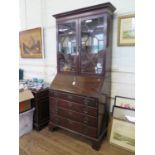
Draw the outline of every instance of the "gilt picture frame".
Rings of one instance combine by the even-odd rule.
[[[133,152],[135,151],[135,125],[136,124],[125,121],[117,119],[114,119],[113,117],[112,124],[110,138],[110,144],[114,145],[127,150]]]
[[[43,54],[42,37],[42,31],[41,27],[37,27],[37,28],[30,29],[22,31],[19,32],[19,38],[20,50],[21,58],[43,58]]]
[[[135,44],[135,15],[133,14],[129,15],[123,16],[118,17],[118,39],[117,43],[118,41],[118,46],[134,46]]]

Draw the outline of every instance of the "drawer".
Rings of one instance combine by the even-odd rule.
[[[77,121],[93,127],[97,127],[97,119],[96,117],[92,117],[87,115],[72,111],[63,109],[58,107],[57,109],[53,109],[52,112],[52,113],[57,115],[60,116],[67,118],[71,120]]]
[[[51,113],[52,111],[51,112],[52,108],[54,111],[57,107],[57,99],[52,97],[50,97],[49,100],[49,108]]]
[[[56,115],[55,114],[52,118],[52,122],[63,127],[70,129],[70,130],[78,132],[84,135],[89,136],[95,138],[97,137],[97,129],[92,127],[89,127],[81,123],[75,122],[77,121],[72,121],[72,120],[60,117]]]
[[[66,109],[69,109],[76,112],[84,113],[91,116],[97,117],[97,108],[84,105],[73,102],[60,99],[50,97],[50,103]]]
[[[82,104],[89,106],[96,107],[97,105],[97,99],[89,97],[80,96],[73,94],[66,93],[54,91],[50,91],[50,95],[51,97],[55,97],[63,99],[70,101],[71,101]]]

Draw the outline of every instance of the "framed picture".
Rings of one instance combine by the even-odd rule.
[[[129,109],[135,109],[135,99],[133,98],[124,97],[120,96],[115,96],[115,98],[114,105],[117,106]]]
[[[122,16],[118,17],[118,46],[134,46],[135,44],[135,16],[133,13],[132,15]]]
[[[113,118],[112,125],[110,139],[110,144],[116,145],[120,147],[134,152],[135,150],[135,124],[128,122],[120,120],[114,119]]]
[[[113,106],[113,118],[114,118],[127,121],[134,123],[135,123],[135,110],[134,109],[130,109],[116,106]]]
[[[19,39],[20,49],[21,57],[24,58],[42,58],[43,56],[42,49],[43,51],[42,44],[42,30],[39,26],[39,28],[36,28],[23,31],[19,32]]]

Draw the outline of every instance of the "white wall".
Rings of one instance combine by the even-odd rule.
[[[20,68],[23,68],[25,73],[25,78],[29,78],[36,77],[44,78],[47,82],[51,82],[56,74],[56,26],[55,19],[51,16],[54,14],[81,8],[98,4],[106,2],[111,2],[116,8],[114,17],[113,36],[113,43],[112,74],[112,92],[111,96],[113,97],[117,95],[129,97],[135,97],[135,79],[134,81],[135,73],[134,69],[135,65],[135,47],[117,47],[117,18],[119,15],[123,15],[135,12],[135,4],[134,0],[107,0],[109,1],[103,0],[75,0],[77,1],[69,0],[20,0],[20,8],[21,30],[23,30],[40,26],[44,29],[44,49],[45,59],[24,59],[20,58],[19,65],[20,63]]]

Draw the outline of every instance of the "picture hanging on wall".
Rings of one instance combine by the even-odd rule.
[[[24,58],[42,58],[43,56],[43,52],[42,54],[43,49],[42,44],[42,30],[39,26],[38,28],[31,29],[23,31],[20,31],[19,34],[19,39],[20,49],[21,57]]]
[[[118,17],[118,46],[134,46],[135,44],[135,15],[133,14],[131,15],[122,16]]]

